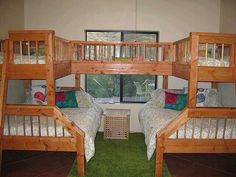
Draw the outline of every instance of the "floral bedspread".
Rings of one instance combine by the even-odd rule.
[[[96,134],[99,128],[101,123],[101,119],[103,111],[102,110],[97,104],[93,104],[92,107],[88,108],[78,108],[80,109],[69,108],[61,109],[62,112],[80,128],[85,134],[85,155],[87,163],[94,155],[95,153],[95,140]]]
[[[142,130],[145,136],[145,141],[147,148],[147,156],[149,160],[150,160],[155,150],[156,146],[156,136],[159,131],[163,128],[173,119],[181,112],[178,111],[154,107],[151,104],[151,102],[148,102],[142,109],[139,113],[139,120],[141,127]]]

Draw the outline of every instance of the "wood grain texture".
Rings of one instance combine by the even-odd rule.
[[[53,33],[49,33],[45,41],[45,46],[48,46],[45,48],[46,64],[46,85],[47,103],[48,105],[53,106],[55,105],[55,88],[54,67],[53,63],[54,53],[54,35]]]
[[[33,137],[13,136],[3,136],[3,149],[12,150],[31,150],[50,151],[65,151],[76,152],[76,142],[75,138],[71,137]]]
[[[4,136],[1,147],[8,149],[73,151],[77,152],[77,166],[78,174],[83,176],[85,172],[84,139],[84,132],[76,126],[74,122],[70,121],[55,105],[55,79],[71,74],[76,74],[76,88],[80,88],[80,74],[131,74],[164,75],[163,88],[168,88],[168,76],[174,76],[189,80],[188,89],[189,87],[188,107],[183,111],[165,127],[161,130],[156,139],[157,144],[156,151],[156,167],[155,175],[159,177],[162,175],[163,154],[168,152],[179,153],[231,153],[236,151],[236,141],[232,139],[212,139],[193,139],[186,139],[186,124],[192,116],[202,120],[208,117],[214,117],[218,122],[219,118],[223,118],[226,124],[228,118],[232,119],[236,119],[236,108],[196,108],[196,100],[197,82],[201,81],[218,82],[234,82],[236,85],[236,34],[206,33],[190,33],[189,37],[177,41],[173,43],[119,42],[70,41],[60,37],[56,37],[53,30],[25,30],[23,31],[10,31],[8,44],[5,47],[7,60],[3,63],[2,70],[2,85],[0,102],[0,106],[2,117],[13,115],[17,118],[18,115],[29,116],[39,116],[39,122],[42,115],[52,119],[63,126],[63,133],[66,129],[71,135],[71,137],[45,137],[32,135],[31,137],[11,136]],[[48,106],[7,105],[5,108],[6,88],[7,79],[46,79]],[[23,64],[19,65],[13,64],[13,58],[14,54],[13,41],[19,41],[22,49],[22,41],[45,41],[45,48],[46,64],[41,65],[37,64]],[[208,67],[198,66],[198,60],[199,44],[221,44],[222,48],[227,45],[230,50],[230,67]],[[176,133],[178,139],[169,139],[169,136],[178,131],[181,126],[185,126],[185,138],[181,139]],[[147,56],[152,51],[152,58]],[[119,47],[119,58],[116,51]],[[28,46],[28,58],[30,49]],[[2,118],[0,126],[4,120]],[[210,120],[208,125],[212,125]],[[192,125],[195,126],[194,120]]]
[[[187,80],[189,80],[190,69],[190,65],[188,64],[179,64],[175,62],[173,64],[173,76],[181,78]]]
[[[199,36],[195,35],[192,34],[190,37],[190,44],[191,44],[190,48],[191,52],[190,71],[188,86],[188,107],[196,107],[196,102],[197,84],[197,77],[198,73],[197,66],[198,54],[199,40]]]
[[[172,63],[170,62],[147,62],[135,63],[127,62],[123,63],[121,62],[113,62],[93,61],[80,61],[78,62],[72,62],[72,73],[83,74],[87,73],[88,74],[136,74],[157,75],[171,75],[172,73]]]
[[[199,66],[197,69],[198,76],[197,77],[198,81],[220,82],[234,82],[234,68],[232,67],[209,67]]]
[[[7,72],[8,72],[8,79],[46,79],[46,65],[42,64],[9,64]]]

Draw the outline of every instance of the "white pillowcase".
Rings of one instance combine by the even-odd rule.
[[[78,90],[80,91],[76,91],[76,98],[78,105],[79,108],[86,108],[91,107],[92,103],[94,103],[94,100],[92,96],[87,93],[83,90]]]
[[[221,107],[222,105],[219,92],[215,89],[207,89],[206,91],[206,95],[205,106],[208,107]]]
[[[199,97],[203,97],[204,95],[204,100],[199,99],[199,102],[196,103],[196,106],[199,107],[218,107],[222,106],[219,92],[215,89],[207,88],[209,89],[199,89],[198,91],[198,95]],[[167,91],[171,93],[175,93],[180,94],[178,93],[183,93],[185,89],[185,94],[187,94],[186,90],[188,89],[186,88],[183,90],[159,89],[155,90],[150,94],[151,96],[150,104],[154,107],[161,108],[163,108],[165,104],[165,91]],[[201,96],[199,95],[202,94]]]

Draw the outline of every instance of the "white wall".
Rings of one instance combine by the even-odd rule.
[[[85,35],[84,34],[84,29],[102,29],[141,30],[147,30],[160,31],[160,39],[163,41],[172,41],[186,36],[190,31],[200,31],[219,32],[220,4],[220,0],[141,0],[137,0],[137,14],[136,11],[136,0],[66,0],[55,0],[51,1],[45,0],[25,0],[24,8],[25,20],[25,29],[54,29],[58,35],[61,35],[69,39],[78,39],[83,40]]]
[[[51,1],[45,0],[24,0],[24,23],[25,29],[51,29],[55,30],[57,35],[70,39],[77,39],[84,40],[85,35],[84,31],[85,29],[116,30],[137,30],[160,31],[160,41],[173,41],[187,36],[192,31],[219,32],[220,4],[220,0],[66,0],[55,0]],[[131,131],[140,131],[137,115],[142,104],[110,104],[108,105],[101,105],[105,108],[110,107],[116,108],[127,107],[131,108]],[[180,88],[187,85],[186,81],[172,77],[170,77],[170,87],[175,88]],[[56,81],[58,85],[72,85],[74,81],[73,75]],[[159,77],[159,88],[161,85],[161,77]],[[82,80],[82,87],[84,83],[84,80]]]
[[[0,39],[3,39],[7,38],[8,34],[8,30],[20,29],[24,29],[24,0],[0,0]]]
[[[221,6],[220,25],[220,32],[229,33],[236,33],[236,25],[235,21],[236,13],[236,1],[234,0],[221,0]],[[236,101],[235,84],[231,83],[227,83],[223,84],[219,84],[219,87],[221,91],[224,106],[229,106],[236,107]]]
[[[0,0],[0,39],[4,39],[8,37],[8,32],[9,30],[24,29],[24,0]],[[7,102],[10,103],[16,103],[23,102],[24,100],[24,82],[21,80],[10,80],[8,83],[8,89]]]

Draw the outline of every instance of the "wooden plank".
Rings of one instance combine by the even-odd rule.
[[[80,61],[78,62],[72,62],[72,73],[75,74],[75,73],[82,74],[86,73],[87,74],[138,74],[157,75],[171,75],[172,73],[172,63],[170,62],[122,62],[117,62],[119,61],[114,62],[94,61]]]
[[[76,139],[77,155],[76,154],[77,166],[77,171],[79,176],[84,176],[85,174],[85,157],[84,142],[84,136],[82,136],[78,134],[77,133]]]
[[[20,115],[37,116],[52,116],[54,113],[54,107],[48,106],[35,106],[19,105],[7,105],[5,110],[5,114],[8,115]]]
[[[202,81],[217,82],[234,82],[234,68],[232,67],[208,67],[200,66],[197,68],[198,76],[198,81]]]
[[[81,84],[80,86],[81,79],[81,75],[77,73],[75,75],[75,86],[78,88],[80,88]]]
[[[190,65],[188,64],[179,64],[175,62],[173,64],[173,71],[172,75],[180,78],[188,80],[189,79],[190,71]]]
[[[64,61],[55,62],[54,60],[54,74],[55,74],[54,78],[57,79],[68,75],[71,74],[71,64],[69,60],[62,60]]]
[[[47,35],[52,34],[54,34],[54,31],[52,30],[23,30],[19,31],[9,31],[9,39],[13,41],[33,41],[37,40],[40,41],[44,41],[46,39]]]
[[[52,151],[65,151],[76,152],[77,148],[76,147],[76,142],[75,138],[69,137],[46,137],[40,136],[42,137],[33,136],[35,137],[19,136],[3,136],[3,149],[8,150],[33,150]]]
[[[172,139],[166,139],[165,142],[164,147],[165,145],[165,153],[236,153],[236,140],[234,139],[227,140],[225,139],[179,139],[178,140]]]
[[[190,37],[191,53],[190,68],[190,72],[188,86],[189,91],[188,92],[188,107],[196,107],[196,102],[197,84],[197,77],[198,73],[197,66],[198,54],[199,36],[195,35],[192,34]]]
[[[46,88],[47,100],[47,104],[51,106],[55,105],[55,86],[54,69],[53,61],[54,53],[54,35],[53,33],[49,33],[46,40],[45,41],[45,47],[46,65],[46,72],[45,72],[47,77],[46,78]]]
[[[8,69],[8,79],[41,79],[45,79],[46,77],[46,65],[42,64],[9,64]]]
[[[162,88],[164,89],[168,89],[168,76],[165,76],[164,74],[163,79],[163,83]]]
[[[201,118],[206,118],[210,117],[219,118],[236,118],[236,108],[189,108],[188,111],[188,117]]]
[[[157,140],[156,144],[157,144],[156,150],[156,154],[155,169],[155,177],[162,177],[162,172],[163,162],[164,146],[164,135],[159,136],[161,137],[157,137],[156,142]]]
[[[232,44],[236,42],[236,37],[228,37],[218,36],[214,36],[210,35],[212,36],[200,36],[200,38],[199,42],[202,43],[215,43],[220,44],[218,43],[223,44]]]

